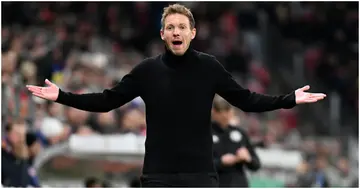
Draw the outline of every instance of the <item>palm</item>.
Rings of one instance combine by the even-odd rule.
[[[54,84],[50,82],[50,81],[46,79],[45,82],[48,86],[49,87],[42,87],[30,85],[27,85],[28,90],[32,92],[32,94],[38,97],[45,99],[54,101],[58,98],[59,92],[59,87],[58,87]]]
[[[306,86],[301,88],[300,88],[295,91],[296,103],[297,104],[309,103],[313,103],[323,99],[327,96],[326,95],[322,93],[314,93],[304,92],[310,89],[310,86]]]

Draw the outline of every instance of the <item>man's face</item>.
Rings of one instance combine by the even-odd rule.
[[[327,162],[325,158],[318,158],[316,161],[316,167],[318,170],[322,170],[326,168],[327,164]]]
[[[195,28],[191,29],[190,22],[188,17],[182,14],[171,14],[166,17],[164,21],[164,27],[160,32],[162,40],[163,40],[170,51],[176,55],[180,56],[184,54],[188,48],[192,39],[194,39],[196,34],[196,30]]]
[[[11,127],[13,127],[10,132],[9,130],[8,136],[10,141],[13,145],[15,145],[24,140],[26,133],[26,128],[24,124],[15,124]]]
[[[219,110],[213,110],[213,115],[212,113],[213,120],[222,124],[227,124],[225,125],[229,124],[231,116],[231,110],[229,109],[223,109]]]

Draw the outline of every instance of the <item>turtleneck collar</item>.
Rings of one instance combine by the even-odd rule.
[[[180,64],[186,64],[192,62],[190,61],[189,61],[193,56],[195,52],[194,53],[194,49],[190,45],[186,52],[182,55],[179,56],[174,54],[165,46],[165,52],[163,58],[164,62],[168,65],[172,65],[174,66]]]

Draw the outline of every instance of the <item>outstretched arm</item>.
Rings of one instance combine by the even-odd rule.
[[[35,96],[60,103],[61,104],[76,108],[82,110],[93,112],[107,112],[111,110],[119,107],[125,104],[135,98],[140,96],[142,87],[140,82],[141,78],[141,68],[138,64],[131,72],[125,76],[123,78],[117,85],[110,89],[107,89],[100,93],[74,94],[69,92],[65,92],[60,89],[54,84],[47,80],[45,81],[48,87],[28,86],[27,87]]]
[[[217,93],[231,104],[236,107],[246,112],[261,112],[270,111],[283,108],[288,109],[293,108],[297,104],[306,103],[310,103],[318,101],[323,99],[327,95],[320,93],[308,93],[303,91],[310,89],[308,85],[304,87],[285,95],[273,96],[261,94],[256,93],[244,88],[238,84],[219,62],[214,58],[215,64],[215,70],[216,82],[215,80],[216,93]]]

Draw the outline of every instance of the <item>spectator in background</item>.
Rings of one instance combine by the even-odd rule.
[[[104,113],[100,113],[92,116],[93,122],[91,122],[90,127],[95,131],[102,134],[109,134],[118,132],[119,129],[116,124],[116,115],[114,111],[109,111],[111,112]]]
[[[1,181],[3,186],[10,187],[27,187],[32,185],[32,178],[33,174],[29,174],[30,171],[29,158],[30,155],[29,150],[27,143],[26,136],[27,129],[24,122],[8,123],[4,131],[6,132],[5,136],[2,140],[1,177]]]
[[[63,118],[63,107],[55,103],[51,102],[46,102],[41,99],[36,98],[38,109],[36,113],[38,116],[36,117],[34,131],[35,129],[35,133],[40,141],[42,146],[46,147],[62,142],[68,138],[70,134],[70,127],[62,122]]]
[[[124,114],[122,118],[122,127],[120,132],[123,133],[132,133],[140,135],[145,135],[146,133],[146,122],[145,117],[143,112],[142,112],[137,108],[130,108],[126,110],[125,110]]]
[[[87,124],[88,118],[89,120],[90,113],[85,111],[79,110],[75,108],[69,107],[67,107],[65,108],[67,120],[73,134],[76,133],[76,134],[85,135],[90,135],[94,133],[94,132]]]
[[[260,161],[246,132],[242,129],[230,125],[232,106],[223,99],[217,96],[219,98],[215,98],[212,110],[212,117],[213,121],[212,123],[214,150],[214,159],[217,172],[219,176],[219,187],[247,187],[249,186],[246,174],[244,169],[245,167],[253,171],[257,171],[260,167]]]
[[[311,168],[308,162],[307,161],[303,161],[299,166],[298,164],[297,171],[297,177],[296,186],[299,187],[311,187],[313,180],[312,175],[310,171]]]
[[[328,160],[324,157],[321,156],[316,158],[315,167],[312,174],[313,179],[312,186],[315,187],[325,188],[330,187],[330,181],[327,172],[328,164]]]
[[[338,169],[338,174],[332,178],[336,178],[336,180],[334,181],[332,181],[336,187],[351,187],[354,182],[356,182],[356,178],[350,171],[348,160],[344,157],[342,157],[336,162],[336,166]]]

